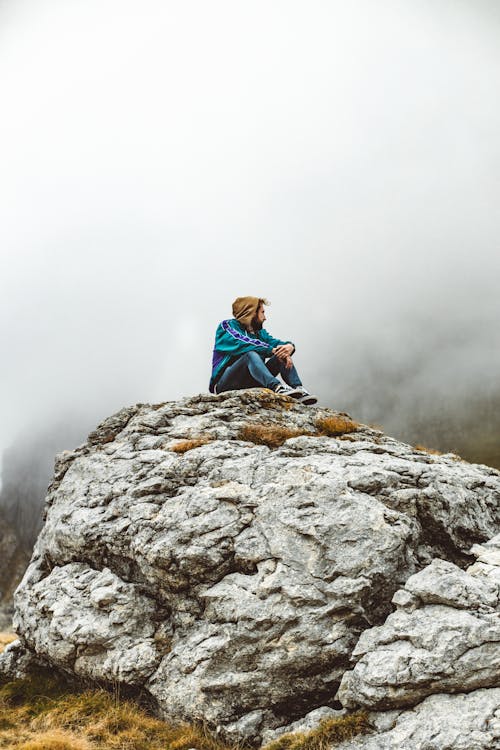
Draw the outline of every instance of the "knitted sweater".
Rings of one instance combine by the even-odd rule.
[[[225,369],[243,354],[249,351],[257,351],[264,359],[272,356],[272,350],[279,345],[290,343],[294,346],[292,341],[284,341],[273,337],[264,328],[255,333],[250,334],[237,319],[223,320],[217,328],[215,338],[212,363],[212,373],[209,386],[210,392],[214,392],[214,388]]]

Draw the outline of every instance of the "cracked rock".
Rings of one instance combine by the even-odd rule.
[[[336,750],[498,750],[500,746],[500,688],[476,690],[470,693],[461,693],[453,695],[439,694],[428,697],[411,710],[368,714],[368,722],[372,728],[372,733],[356,737],[349,741],[334,745]]]
[[[19,591],[14,625],[26,643],[35,653],[50,656],[51,663],[78,676],[98,680],[124,682],[131,685],[140,684],[157,668],[161,658],[155,639],[155,604],[140,594],[133,584],[125,583],[108,569],[96,571],[81,563],[72,563],[61,567],[56,566],[47,577]],[[43,626],[32,617],[32,613],[43,613]]]
[[[344,674],[338,694],[339,699],[347,708],[364,707],[382,709],[413,705],[432,693],[471,691],[481,687],[500,687],[500,579],[491,575],[485,577],[475,565],[466,572],[443,560],[437,560],[409,578],[402,591],[397,592],[393,600],[398,606],[398,610],[389,616],[383,625],[363,631],[351,657],[357,662],[352,670]],[[410,608],[404,594],[411,596]]]
[[[58,458],[46,502],[44,524],[16,598],[16,627],[24,648],[47,663],[83,678],[134,686],[154,697],[159,714],[172,720],[204,721],[230,739],[258,742],[264,732],[287,726],[320,707],[336,709],[335,695],[353,654],[364,656],[362,631],[377,632],[392,608],[391,600],[398,589],[407,593],[395,621],[415,615],[413,642],[406,639],[404,658],[394,667],[412,685],[412,648],[426,652],[433,631],[425,608],[438,610],[446,637],[438,650],[441,673],[428,666],[433,693],[444,678],[453,690],[454,675],[446,670],[446,656],[459,657],[462,625],[470,633],[458,662],[471,690],[488,678],[496,635],[494,576],[490,570],[496,551],[485,542],[499,532],[500,475],[495,470],[462,462],[455,457],[426,454],[360,424],[347,435],[328,436],[324,421],[348,417],[320,407],[308,407],[261,389],[193,397],[157,405],[140,404],[119,412],[96,428],[86,444]],[[471,562],[471,546],[483,550],[475,588],[460,568]],[[249,427],[281,434],[281,446],[272,448],[249,437]],[[436,556],[453,565],[434,571],[441,587],[419,574]],[[415,700],[430,693],[424,682],[416,680]]]

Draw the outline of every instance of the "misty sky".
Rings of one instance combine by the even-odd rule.
[[[0,452],[21,433],[69,420],[86,428],[130,402],[166,400],[207,390],[215,324],[229,315],[233,298],[249,294],[271,299],[266,329],[297,344],[295,361],[307,387],[318,393],[324,404],[381,420],[392,408],[391,428],[413,405],[498,391],[500,306],[498,288],[500,265],[500,3],[482,0],[332,1],[221,0],[0,0]]]

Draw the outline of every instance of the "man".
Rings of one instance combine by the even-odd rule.
[[[234,318],[222,321],[217,328],[213,353],[212,372],[209,388],[211,392],[218,394],[224,391],[256,387],[268,388],[279,394],[293,397],[305,404],[313,404],[317,402],[317,398],[308,393],[303,386],[292,359],[295,349],[294,343],[273,338],[263,327],[266,317],[264,307],[268,303],[264,298],[250,297],[239,297],[234,302],[232,308]],[[278,373],[282,377],[284,384],[277,378]]]

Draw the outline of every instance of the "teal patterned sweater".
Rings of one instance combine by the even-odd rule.
[[[237,319],[229,319],[221,322],[218,326],[216,331],[212,362],[212,372],[209,387],[210,392],[214,392],[215,386],[225,369],[243,354],[249,351],[257,351],[264,359],[272,356],[272,350],[277,346],[290,343],[294,346],[293,342],[281,340],[273,337],[264,328],[255,333],[250,334]]]

